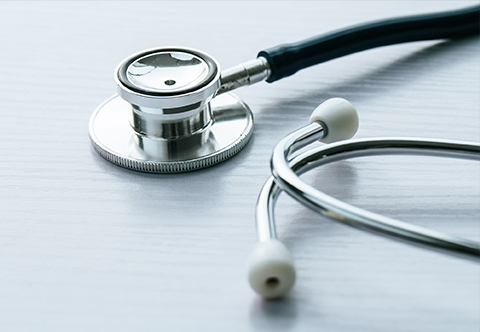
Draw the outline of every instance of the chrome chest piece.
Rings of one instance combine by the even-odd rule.
[[[91,117],[89,127],[90,138],[95,149],[102,157],[115,164],[132,170],[155,173],[170,173],[190,171],[210,166],[231,157],[243,148],[251,136],[253,124],[253,117],[249,107],[231,93],[224,93],[218,96],[221,85],[219,64],[210,56],[202,52],[187,48],[169,47],[155,49],[137,53],[126,59],[117,67],[115,74],[118,96],[113,96],[97,108]],[[223,92],[232,89],[223,87]]]

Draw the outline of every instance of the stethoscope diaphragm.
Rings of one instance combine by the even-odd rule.
[[[166,47],[140,52],[126,59],[117,67],[115,77],[117,84],[118,96],[111,97],[97,108],[91,117],[89,130],[91,140],[96,151],[107,160],[121,166],[132,170],[156,173],[170,173],[190,171],[210,166],[231,157],[243,148],[251,136],[253,125],[253,116],[249,107],[233,94],[227,93],[216,96],[220,86],[220,66],[212,57],[203,52],[187,48],[173,47]]]

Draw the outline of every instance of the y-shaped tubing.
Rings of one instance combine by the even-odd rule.
[[[271,162],[273,176],[267,180],[259,196],[256,213],[257,231],[260,242],[251,254],[249,261],[249,280],[252,287],[259,294],[267,298],[283,296],[293,286],[295,279],[295,271],[292,258],[287,248],[276,239],[274,215],[274,205],[282,189],[304,205],[333,220],[353,227],[407,242],[418,246],[422,246],[480,262],[480,244],[472,241],[455,237],[376,214],[350,205],[325,194],[302,181],[299,175],[313,168],[332,162],[356,157],[389,154],[413,154],[443,156],[453,156],[459,158],[480,160],[480,144],[460,141],[407,138],[385,138],[363,139],[334,143],[307,151],[290,160],[290,155],[297,149],[315,141],[320,132],[328,134],[328,123],[325,130],[320,126],[310,124],[289,135],[279,142],[274,151]]]
[[[313,168],[333,162],[361,156],[366,156],[392,154],[415,154],[441,156],[454,156],[459,158],[480,160],[480,144],[456,141],[401,138],[381,138],[379,139],[363,139],[336,143],[308,151],[289,161],[285,159],[281,162],[272,161],[275,175],[268,179],[261,191],[257,207],[257,228],[261,244],[277,241],[275,235],[274,206],[279,195],[283,189],[295,199],[315,211],[332,220],[363,230],[386,236],[412,244],[480,262],[480,243],[452,236],[410,224],[370,212],[350,205],[325,194],[311,187],[300,179],[299,175]],[[265,237],[267,227],[271,231],[269,240]],[[283,157],[275,158],[275,152],[272,160],[279,160]],[[286,294],[287,290],[277,296]],[[291,264],[293,270],[293,260]],[[268,260],[267,256],[263,257]]]
[[[321,214],[333,220],[350,226],[414,244],[475,260],[480,262],[480,244],[472,241],[455,237],[383,216],[355,207],[327,195],[305,183],[298,175],[313,167],[335,161],[364,156],[391,154],[412,154],[446,156],[453,156],[459,158],[480,160],[480,144],[449,140],[420,139],[412,138],[376,138],[374,139],[361,139],[344,142],[338,142],[305,152],[290,162],[284,158],[288,155],[288,140],[281,142],[275,149],[272,159],[272,171],[276,183],[291,196],[304,205]]]

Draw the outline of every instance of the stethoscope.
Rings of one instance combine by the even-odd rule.
[[[240,87],[263,81],[272,82],[291,75],[302,69],[349,54],[381,46],[413,41],[457,38],[479,34],[480,5],[461,10],[391,19],[355,26],[293,44],[282,45],[260,52],[256,59],[223,71],[216,60],[205,52],[183,47],[162,47],[136,53],[122,61],[114,71],[118,94],[108,99],[95,110],[90,119],[89,134],[94,149],[108,161],[131,170],[155,173],[173,173],[191,171],[211,166],[235,155],[247,144],[252,134],[253,116],[249,107],[230,91]],[[273,208],[277,195],[283,190],[302,203],[328,217],[349,225],[418,244],[451,252],[480,260],[480,246],[476,243],[450,237],[361,210],[338,201],[305,184],[296,174],[332,161],[367,154],[390,153],[396,151],[444,152],[478,160],[479,144],[445,141],[402,139],[371,139],[331,143],[352,137],[358,126],[358,116],[352,105],[346,101],[336,98],[321,104],[312,115],[310,124],[285,137],[275,149],[272,158],[272,178],[268,180],[261,192],[257,207],[257,228],[260,244],[251,255],[249,262],[249,279],[253,289],[266,298],[282,296],[292,287],[295,277],[292,258],[287,249],[276,239]],[[292,152],[318,139],[330,144],[289,159]]]

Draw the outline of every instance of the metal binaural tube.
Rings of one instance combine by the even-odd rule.
[[[265,242],[269,240],[277,239],[275,223],[274,211],[274,207],[281,190],[274,182],[274,178],[270,177],[266,182],[262,188],[259,195],[257,201],[255,218],[256,222],[256,226],[257,236],[259,242]]]
[[[333,143],[303,153],[292,160],[288,160],[291,144],[297,140],[302,133],[294,132],[282,140],[275,148],[272,158],[272,173],[275,179],[273,186],[269,191],[278,194],[277,190],[284,190],[292,197],[304,205],[330,219],[356,228],[407,242],[416,245],[421,246],[470,259],[480,262],[480,244],[469,240],[459,238],[376,214],[353,206],[329,196],[305,183],[299,176],[308,169],[334,161],[369,155],[399,153],[405,154],[409,153],[427,155],[451,155],[462,158],[480,160],[480,145],[474,143],[444,140],[396,138],[361,139],[344,142]],[[278,185],[280,189],[273,188]]]
[[[257,235],[259,242],[263,242],[277,238],[276,231],[274,213],[274,207],[277,199],[282,190],[275,184],[273,177],[270,177],[264,185],[259,195],[256,207],[256,223]],[[289,142],[289,152],[293,153],[295,151],[300,149],[313,142],[322,138],[326,132],[324,127],[319,122],[313,122],[301,128],[294,132],[295,138]]]

